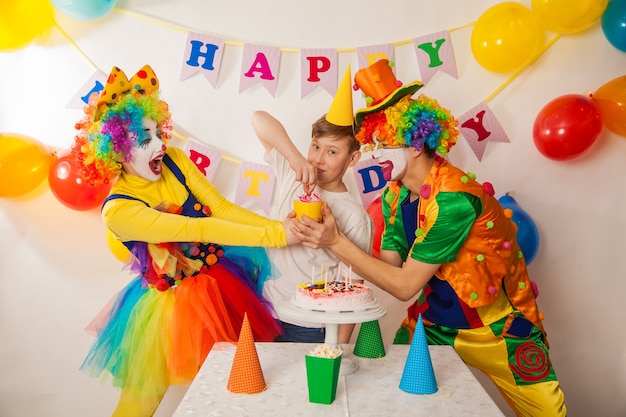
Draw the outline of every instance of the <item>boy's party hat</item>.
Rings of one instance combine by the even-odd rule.
[[[414,394],[433,394],[438,390],[434,372],[430,355],[428,348],[426,337],[421,315],[420,313],[417,322],[405,365],[399,388],[406,392]]]
[[[261,392],[266,389],[266,384],[260,364],[251,328],[246,313],[243,322],[227,386],[228,390],[234,393],[240,393],[253,394]]]
[[[333,101],[326,115],[326,120],[331,123],[337,126],[352,126],[354,119],[354,115],[352,99],[351,76],[350,66],[348,65],[347,69],[334,97]]]
[[[386,354],[378,320],[375,320],[362,323],[358,334],[353,353],[357,356],[367,358],[377,358],[384,357]]]

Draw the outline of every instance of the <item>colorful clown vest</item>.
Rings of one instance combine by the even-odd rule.
[[[470,194],[479,199],[482,205],[473,224],[454,261],[443,263],[435,275],[438,279],[446,281],[452,288],[460,299],[472,308],[480,308],[499,302],[502,296],[508,297],[512,305],[545,334],[521,250],[516,240],[517,226],[505,213],[498,201],[487,193],[482,186],[467,174],[437,157],[421,189],[418,210],[416,236],[413,246],[408,253],[399,253],[404,260],[414,250],[419,250],[419,243],[426,238],[436,219],[439,209],[436,197],[441,193],[458,192]],[[410,192],[399,182],[393,182],[385,191],[383,197],[389,205],[385,217],[389,216],[388,226],[394,229],[394,239],[398,241],[397,247],[404,246],[398,240],[406,240],[405,232],[398,233],[403,226],[394,221],[401,216],[400,203]],[[503,287],[506,293],[502,295]]]

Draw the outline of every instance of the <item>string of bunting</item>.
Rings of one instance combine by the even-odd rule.
[[[215,89],[220,70],[222,54],[226,45],[244,47],[240,78],[239,94],[257,83],[263,85],[274,97],[278,80],[280,57],[281,53],[301,53],[301,99],[319,86],[334,96],[338,86],[338,53],[357,53],[359,67],[363,68],[380,58],[395,62],[395,47],[413,43],[422,82],[426,85],[438,71],[443,71],[458,79],[456,64],[449,33],[473,26],[475,21],[462,26],[391,43],[358,47],[330,49],[316,48],[310,49],[275,47],[266,45],[228,40],[197,32],[173,23],[144,14],[115,7],[115,11],[159,25],[166,28],[188,33],[180,77],[181,82],[199,71]],[[274,174],[268,166],[237,160],[189,139],[175,130],[172,135],[186,143],[185,149],[190,157],[211,181],[222,159],[241,165],[235,202],[240,205],[252,199],[268,213],[271,200]],[[478,160],[482,160],[488,142],[510,142],[498,119],[487,104],[555,43],[562,35],[556,35],[521,66],[509,76],[507,80],[481,102],[457,118],[462,137],[467,141]],[[63,36],[96,70],[68,104],[69,108],[83,108],[90,94],[102,90],[107,77],[78,46],[64,30],[55,22],[55,26]],[[353,168],[363,203],[365,207],[378,196],[378,192],[385,184],[382,178],[370,178],[378,175],[370,161],[362,161]]]

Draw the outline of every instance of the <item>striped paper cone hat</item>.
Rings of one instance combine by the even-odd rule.
[[[237,393],[253,394],[261,392],[266,389],[266,384],[256,349],[255,342],[246,312],[243,322],[227,386],[227,388],[230,392]]]

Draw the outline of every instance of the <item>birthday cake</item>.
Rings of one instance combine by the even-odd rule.
[[[298,284],[294,302],[300,306],[315,309],[328,309],[337,310],[353,308],[370,304],[375,301],[371,288],[361,284],[343,281],[311,281]]]

